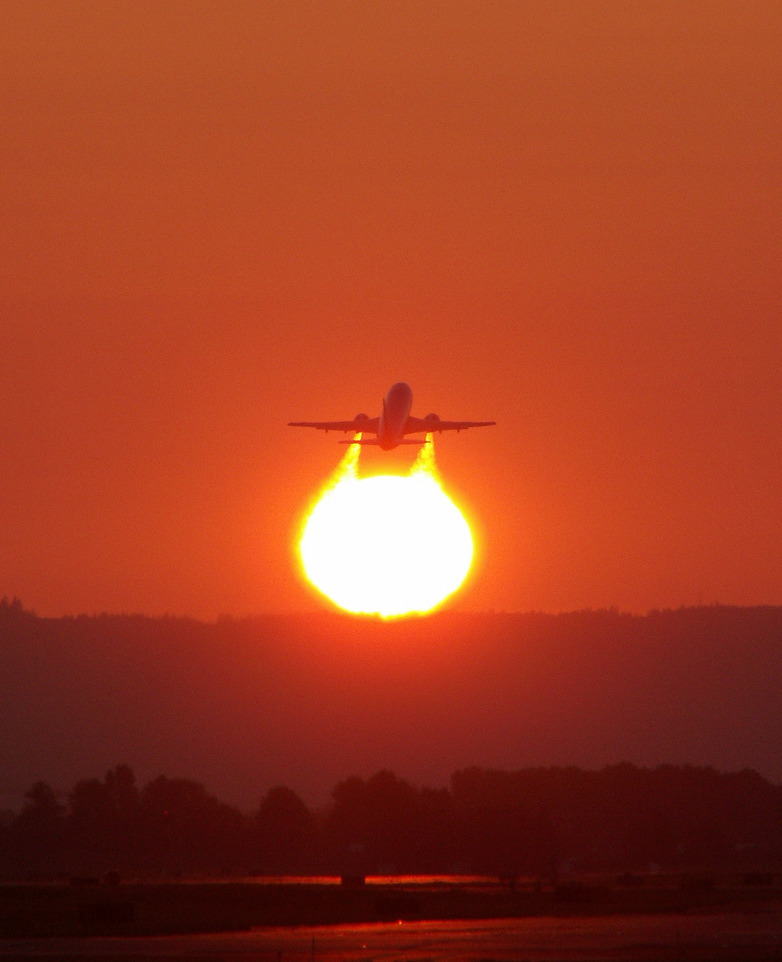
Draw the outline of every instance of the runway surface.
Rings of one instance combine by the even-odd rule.
[[[0,942],[0,960],[33,959],[39,962],[119,962],[182,959],[191,962],[368,962],[582,962],[777,962],[782,959],[782,918],[776,906],[755,908],[752,912],[692,915],[618,916],[595,918],[539,918],[469,921],[429,921],[339,926],[255,929],[247,932],[163,937],[9,940]]]

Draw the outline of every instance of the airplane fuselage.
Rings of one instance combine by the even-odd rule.
[[[384,450],[389,450],[397,446],[402,442],[412,404],[412,391],[408,384],[400,381],[392,385],[383,401],[377,433],[377,443]]]

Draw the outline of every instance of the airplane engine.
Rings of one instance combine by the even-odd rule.
[[[431,423],[431,431],[435,431],[438,430],[438,423],[441,419],[439,415],[435,413],[429,413],[424,420]]]
[[[358,413],[357,415],[356,413],[354,420],[357,421],[364,421],[369,419],[367,414],[363,413]]]

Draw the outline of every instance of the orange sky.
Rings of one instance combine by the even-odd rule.
[[[287,420],[375,414],[391,381],[411,382],[416,413],[498,420],[498,427],[444,438],[436,447],[445,481],[478,522],[483,548],[481,569],[455,604],[468,609],[554,610],[615,605],[633,610],[708,602],[782,603],[780,300],[782,8],[777,1],[351,2],[9,0],[0,42],[3,133],[1,308],[3,465],[0,480],[0,589],[45,614],[106,609],[215,615],[318,606],[293,571],[290,543],[298,512],[344,451],[330,437],[286,428]],[[408,464],[408,451],[366,453],[365,464]]]

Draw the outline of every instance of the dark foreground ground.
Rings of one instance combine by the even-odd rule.
[[[255,881],[97,884],[97,880],[75,879],[69,884],[0,884],[0,939],[156,936],[234,931],[263,927],[350,925],[403,921],[493,919],[723,913],[755,913],[774,905],[782,916],[782,886],[777,873],[755,873],[744,877],[676,876],[624,876],[617,878],[574,880],[542,888],[531,883],[511,886],[477,881],[422,882],[415,877],[380,884],[350,885],[315,883],[284,884]]]
[[[776,962],[782,959],[782,914],[777,906],[755,905],[751,911],[739,912],[588,917],[533,918],[471,921],[428,921],[263,929],[240,933],[159,937],[10,940],[0,941],[0,959],[9,960],[35,959],[39,962],[159,962],[182,959],[192,962],[369,962],[587,962]]]
[[[0,885],[0,959],[78,960],[158,960],[178,958],[211,962],[379,960],[513,962],[672,960],[730,962],[782,962],[782,892],[775,874],[721,880],[696,876],[575,881],[544,889],[472,882],[371,884],[354,888],[331,884],[264,884],[259,882],[20,885]]]

